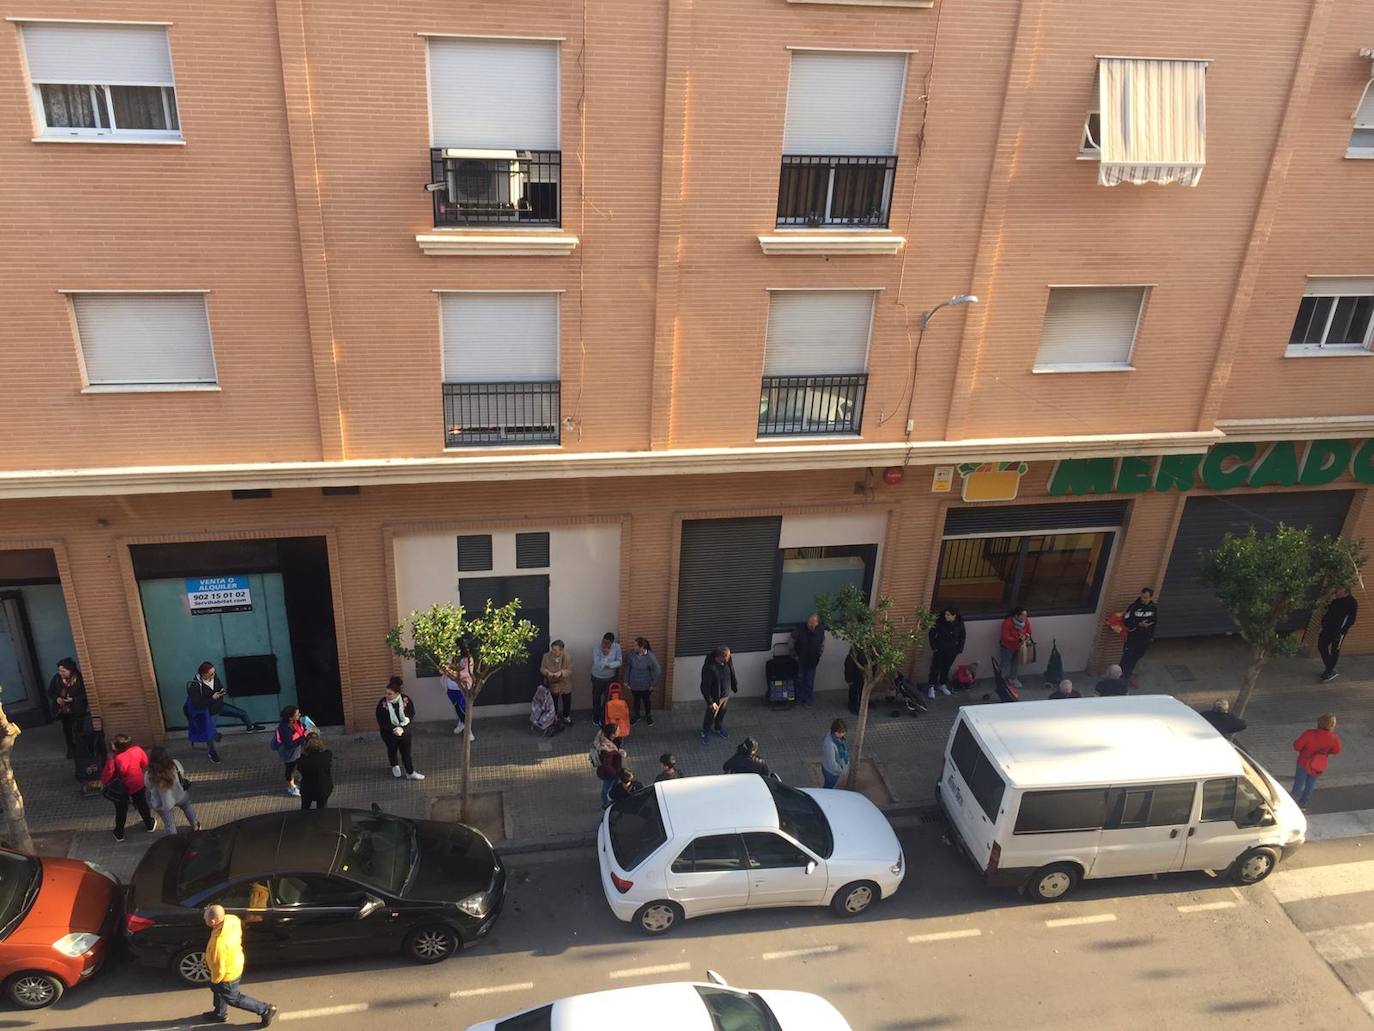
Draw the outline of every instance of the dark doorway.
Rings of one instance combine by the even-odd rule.
[[[518,598],[520,602],[519,617],[532,622],[538,629],[538,635],[531,645],[526,662],[516,664],[492,676],[483,689],[478,703],[484,705],[515,704],[529,702],[539,681],[539,663],[549,644],[549,577],[545,575],[495,577],[463,577],[459,584],[460,602],[468,612],[480,613],[488,600],[498,607]]]

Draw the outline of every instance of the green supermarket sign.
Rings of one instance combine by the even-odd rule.
[[[1051,496],[1094,494],[1185,491],[1200,487],[1219,492],[1239,488],[1323,486],[1350,474],[1359,483],[1374,484],[1374,439],[1362,441],[1339,440],[1281,441],[1268,444],[1241,442],[1216,445],[1204,454],[1059,460],[1051,474],[1048,491]]]

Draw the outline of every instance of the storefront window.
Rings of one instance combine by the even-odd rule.
[[[1003,617],[1013,604],[1023,604],[1035,615],[1086,613],[1094,612],[1114,534],[1110,532],[1071,533],[946,539],[943,544],[935,596],[936,609],[948,605],[958,608],[967,618]]]
[[[815,599],[818,595],[831,594],[852,583],[867,595],[871,591],[876,545],[793,548],[781,549],[782,562],[776,626],[790,626],[802,623],[816,608]]]

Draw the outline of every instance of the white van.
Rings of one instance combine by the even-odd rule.
[[[1225,871],[1241,884],[1257,883],[1305,840],[1306,818],[1282,786],[1238,747],[1225,739],[1194,710],[1169,696],[1131,696],[965,707],[951,732],[937,791],[953,835],[990,884],[1018,887],[1037,901],[1054,901],[1067,895],[1083,878],[1101,878],[1191,870]]]

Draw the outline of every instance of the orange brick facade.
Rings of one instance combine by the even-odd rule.
[[[1353,108],[1371,72],[1358,47],[1374,44],[1374,9],[1351,0],[1281,0],[1239,28],[1232,14],[1184,1],[943,0],[933,8],[791,4],[783,0],[482,0],[404,5],[281,0],[14,3],[0,2],[0,157],[7,228],[0,275],[0,549],[54,551],[74,641],[107,726],[157,738],[163,732],[130,544],[303,536],[327,538],[345,715],[351,727],[367,726],[380,682],[398,667],[382,642],[399,606],[391,540],[417,526],[451,531],[607,520],[620,527],[620,634],[649,636],[672,666],[681,521],[710,515],[887,513],[877,587],[904,608],[931,601],[946,511],[959,496],[931,493],[932,465],[1027,459],[1018,502],[1042,502],[1057,458],[1199,451],[1228,438],[1260,441],[1374,437],[1371,368],[1361,357],[1285,358],[1286,340],[1307,276],[1374,276],[1374,163],[1345,158]],[[424,254],[415,236],[431,232],[427,35],[558,39],[563,233],[578,238],[570,254],[466,256]],[[889,232],[906,240],[895,254],[764,254],[757,237],[774,231],[790,56],[795,48],[908,51]],[[558,448],[445,449],[438,290],[559,290],[562,441]],[[23,18],[167,23],[184,146],[38,142],[21,41]],[[858,439],[756,440],[769,289],[878,290],[867,362],[869,385]],[[1097,186],[1097,163],[1076,158],[1098,54],[1207,59],[1207,165],[1199,187]],[[84,393],[68,290],[206,290],[220,389],[210,392]],[[1050,285],[1148,285],[1150,291],[1128,372],[1045,375],[1032,372]],[[1146,582],[1161,588],[1185,499],[1163,492],[1134,495],[1101,592],[1103,612],[1119,608]],[[1344,531],[1374,539],[1374,513],[1359,482]],[[934,317],[916,355],[920,313],[961,292],[982,300]],[[1365,619],[1347,648],[1374,649],[1374,618]],[[231,501],[228,490],[267,487],[272,498]],[[1112,641],[1098,634],[1092,664],[1111,661]],[[356,484],[359,496],[322,496],[319,486]],[[899,486],[881,482],[885,466],[906,466]]]

